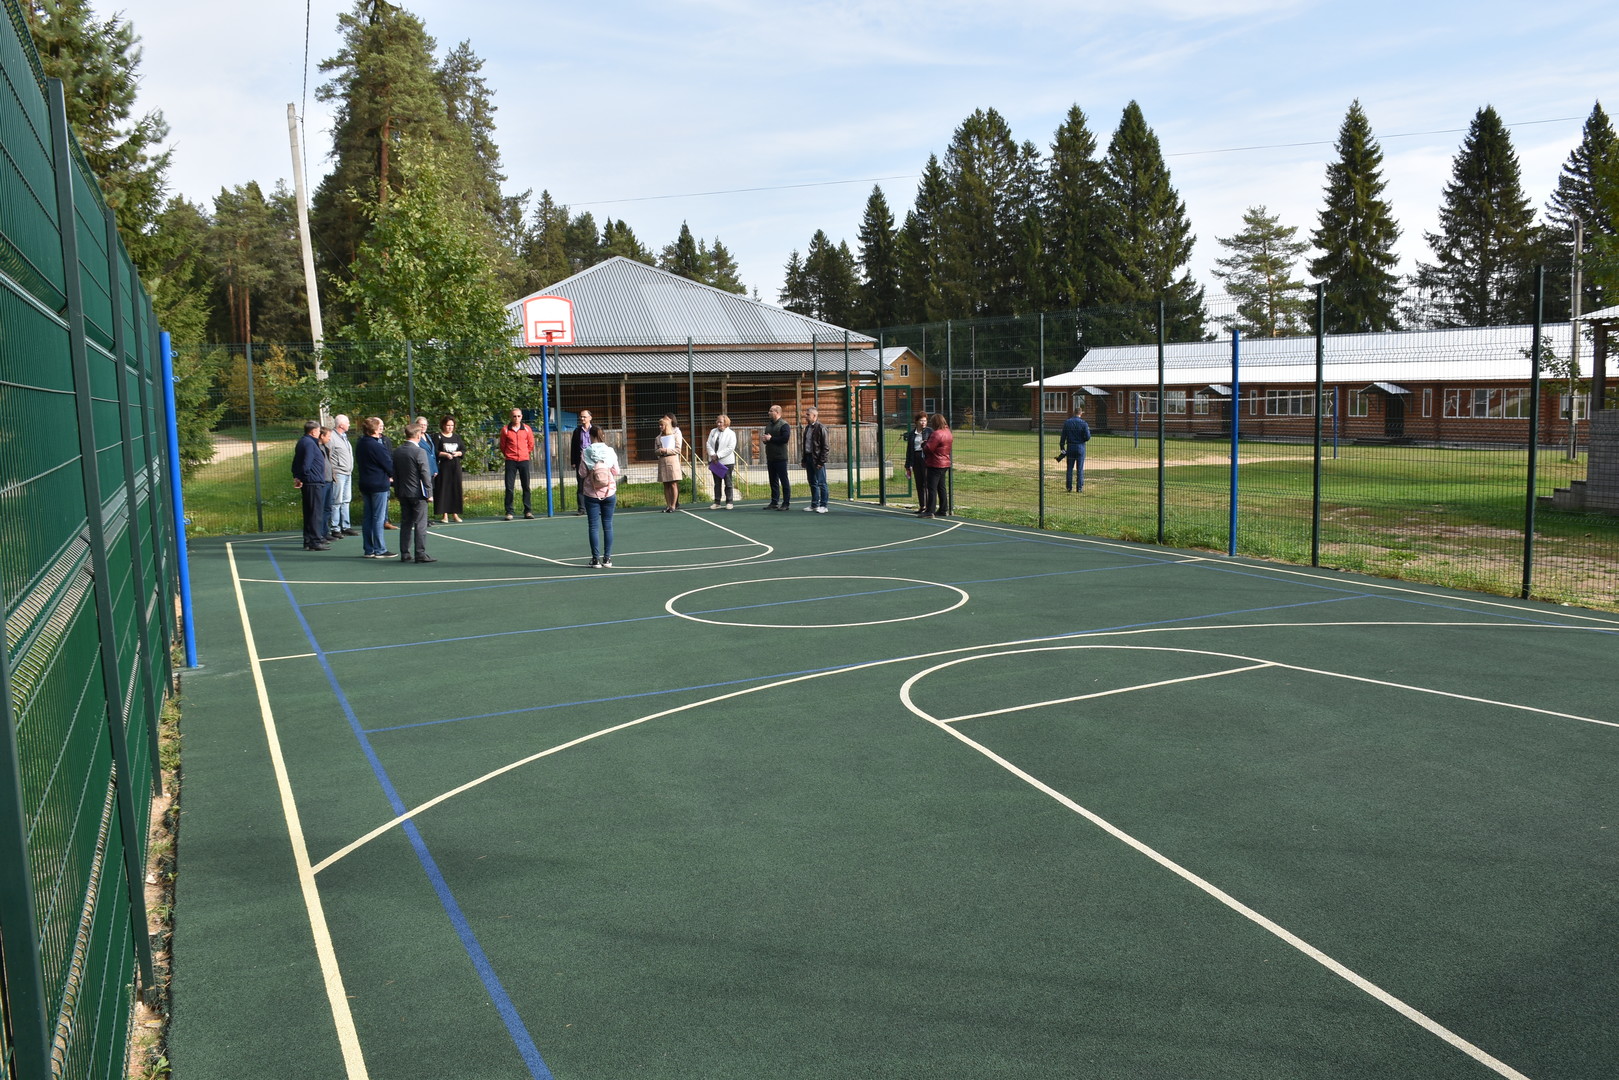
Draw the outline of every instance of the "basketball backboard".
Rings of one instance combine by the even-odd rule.
[[[535,296],[524,301],[524,341],[527,346],[541,346],[546,345],[561,346],[574,344],[573,323],[573,305],[571,300],[557,296]]]

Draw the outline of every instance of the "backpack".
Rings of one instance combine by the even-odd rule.
[[[607,461],[599,461],[590,466],[586,474],[586,480],[590,488],[594,491],[605,491],[612,486],[614,479],[613,468]]]

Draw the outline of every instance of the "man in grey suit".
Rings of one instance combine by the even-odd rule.
[[[406,437],[393,451],[393,478],[395,493],[401,505],[400,536],[400,562],[411,562],[414,542],[414,562],[429,563],[438,561],[426,552],[428,508],[432,490],[429,464],[426,453],[418,443],[426,428],[422,423],[412,423],[406,429]]]

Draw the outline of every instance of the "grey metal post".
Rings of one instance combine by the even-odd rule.
[[[70,362],[73,374],[79,450],[90,553],[107,728],[115,773],[113,778],[122,843],[121,847],[132,923],[131,932],[142,987],[155,987],[144,892],[144,867],[141,859],[145,838],[135,813],[123,689],[119,684],[119,668],[110,570],[107,553],[103,498],[99,476],[92,400],[94,392],[90,376],[73,189],[74,164],[71,155],[63,83],[56,78],[47,81],[58,216],[63,263]]]
[[[413,422],[417,414],[414,384],[413,351],[412,342],[408,339],[405,343],[405,355],[407,371],[407,406],[410,418],[407,423]]]
[[[1527,600],[1532,592],[1535,523],[1536,519],[1539,425],[1541,389],[1544,293],[1544,266],[1537,266],[1535,270],[1535,305],[1532,338],[1532,372],[1530,392],[1529,438],[1521,597]]]
[[[688,423],[696,433],[697,427],[695,396],[694,360],[693,339],[688,335],[687,344],[688,372]],[[694,445],[688,437],[687,444],[691,449],[692,472],[690,501],[694,507],[697,503],[699,485],[697,471],[697,455]]]
[[[1322,472],[1324,381],[1325,284],[1317,283],[1315,290],[1316,323],[1315,330],[1315,412],[1313,436],[1312,526],[1311,537],[1311,566],[1319,566],[1322,499]]]
[[[1037,484],[1037,527],[1041,529],[1045,528],[1045,492],[1046,458],[1044,437],[1045,433],[1044,370],[1045,363],[1044,340],[1044,312],[1038,316],[1038,345],[1039,371],[1037,397],[1037,457],[1038,461]]]
[[[886,448],[884,438],[885,382],[885,356],[884,334],[879,330],[878,343],[877,384],[877,400],[875,412],[876,424],[876,456],[878,471],[879,505],[887,506],[886,479]]]
[[[256,420],[256,407],[254,383],[252,346],[250,341],[244,344],[244,359],[248,394],[250,429],[251,457],[252,455],[257,526],[260,533],[265,532],[264,511],[259,450],[259,441]]]
[[[1228,556],[1236,555],[1237,543],[1239,490],[1239,462],[1240,370],[1240,331],[1233,327],[1231,341],[1232,392],[1229,495]]]
[[[854,496],[854,457],[853,453],[856,430],[853,425],[854,411],[854,390],[852,385],[849,347],[849,332],[845,329],[843,346],[844,356],[846,431],[846,475],[847,491],[846,498],[852,500]]]
[[[32,874],[27,843],[28,821],[22,798],[19,752],[16,739],[17,725],[12,706],[9,648],[0,647],[0,926],[13,927],[15,932],[6,936],[5,949],[0,953],[11,1039],[11,1071],[7,1075],[44,1078],[52,1075],[50,1056],[52,1042]]]
[[[1157,491],[1157,543],[1165,543],[1166,527],[1166,490],[1167,486],[1165,446],[1161,435],[1158,448]],[[1157,374],[1160,403],[1163,399],[1165,380],[1165,360],[1166,316],[1165,303],[1161,297],[1157,306],[1156,344],[1157,348]],[[1160,416],[1163,409],[1160,404]]]
[[[818,354],[817,347],[817,336],[812,332],[812,406],[818,409],[819,387]],[[795,420],[798,414],[798,407],[795,402]]]

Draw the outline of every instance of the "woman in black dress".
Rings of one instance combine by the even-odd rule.
[[[465,453],[465,442],[456,432],[456,420],[447,415],[441,419],[441,431],[432,437],[438,468],[433,484],[433,513],[441,516],[444,523],[462,521],[461,514],[463,507],[462,461]]]

